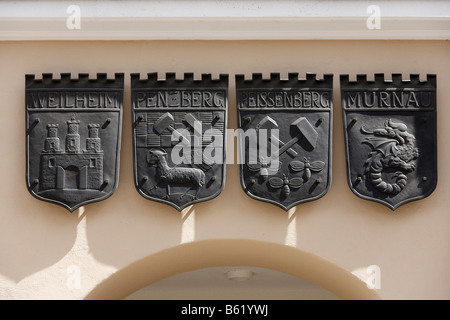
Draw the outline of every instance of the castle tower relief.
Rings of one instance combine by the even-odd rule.
[[[36,79],[35,75],[26,75],[26,116],[27,168],[26,173],[28,190],[36,198],[61,205],[71,212],[83,205],[106,199],[117,189],[118,179],[122,115],[123,93],[123,74],[119,73],[112,79],[101,73],[97,74],[95,79],[90,79],[88,74],[80,74],[74,79],[67,73],[62,73],[58,79],[51,74],[42,74],[42,79]]]
[[[60,150],[60,141],[58,137],[58,124],[48,124],[47,127],[47,137],[45,141],[44,152],[59,152]]]
[[[99,137],[99,130],[100,126],[97,124],[89,124],[88,126],[89,134],[88,132],[88,137],[86,141],[86,152],[102,152],[101,149],[101,140]]]
[[[80,151],[80,144],[79,125],[80,121],[76,120],[75,121],[75,117],[72,117],[71,119],[67,121],[68,129],[68,131],[66,137],[66,152],[69,153],[79,153]]]
[[[48,135],[45,141],[41,156],[41,181],[43,182],[40,187],[41,191],[52,189],[100,189],[103,182],[103,152],[101,149],[101,139],[99,136],[99,130],[100,126],[97,124],[90,124],[87,126],[88,130],[88,136],[86,139],[86,149],[81,152],[79,131],[80,121],[73,116],[67,123],[67,132],[65,138],[65,152],[60,151],[58,133],[57,131],[58,125],[52,124],[47,125]]]

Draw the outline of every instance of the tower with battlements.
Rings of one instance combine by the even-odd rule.
[[[65,138],[65,146],[63,150],[60,145],[60,140],[58,136],[58,124],[47,124],[47,136],[44,142],[44,148],[41,153],[40,170],[40,191],[55,189],[62,189],[66,190],[75,189],[90,189],[99,190],[103,183],[103,161],[104,154],[101,148],[101,139],[99,136],[100,125],[96,124],[88,124],[88,136],[85,141],[86,145],[85,149],[81,151],[81,139],[79,131],[80,121],[72,117],[67,123],[67,132]]]

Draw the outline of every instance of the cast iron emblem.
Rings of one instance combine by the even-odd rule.
[[[123,92],[123,74],[116,74],[114,79],[107,79],[107,74],[97,74],[97,79],[89,79],[89,74],[79,74],[79,78],[71,78],[71,74],[61,74],[61,79],[55,79],[52,74],[43,74],[41,79],[35,79],[35,75],[26,75],[26,135],[27,165],[26,178],[28,189],[36,198],[58,204],[72,211],[86,204],[106,199],[114,192],[118,184]]]
[[[410,201],[421,199],[432,193],[437,182],[436,103],[436,75],[428,75],[426,81],[421,81],[418,75],[410,75],[410,80],[402,80],[402,74],[393,74],[391,81],[385,80],[384,74],[375,74],[373,81],[368,81],[366,75],[357,75],[356,81],[349,81],[349,75],[341,75],[341,93],[346,146],[347,165],[349,186],[354,193],[362,198],[379,202],[384,204],[393,210]]]
[[[323,79],[317,79],[315,74],[307,74],[305,79],[299,79],[298,73],[289,73],[288,79],[280,79],[280,74],[274,72],[269,79],[263,79],[261,74],[253,74],[252,79],[246,80],[243,75],[236,75],[236,88],[240,142],[240,156],[241,184],[245,192],[252,198],[277,205],[285,210],[304,202],[318,199],[326,193],[330,185],[331,179],[331,139],[332,107],[332,87],[333,75],[327,73]]]
[[[227,118],[228,75],[220,75],[218,79],[212,79],[211,74],[202,74],[201,79],[194,79],[193,74],[187,72],[182,79],[176,79],[175,73],[166,73],[164,80],[158,79],[158,73],[149,73],[146,79],[141,79],[139,74],[131,74],[135,185],[138,191],[144,198],[169,204],[180,211],[189,205],[214,198],[223,190],[225,179],[225,133]]]

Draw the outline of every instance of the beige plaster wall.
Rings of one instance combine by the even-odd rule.
[[[444,41],[168,41],[117,42],[0,42],[0,131],[2,156],[0,160],[0,299],[82,299],[103,280],[140,259],[184,243],[215,239],[238,239],[255,240],[292,247],[325,260],[349,272],[377,264],[381,269],[381,288],[376,292],[384,299],[450,299],[450,234],[448,230],[450,219],[450,170],[447,164],[450,159],[450,146],[446,138],[450,135],[450,90],[450,44]],[[197,204],[181,213],[169,206],[144,199],[134,190],[133,175],[129,74],[135,72],[156,72],[230,74],[229,128],[237,128],[234,83],[234,74],[260,72],[267,75],[271,72],[324,73],[335,73],[332,187],[322,199],[300,205],[287,213],[273,205],[251,199],[242,191],[239,181],[239,167],[235,164],[227,165],[226,187],[220,196],[211,201]],[[72,213],[62,207],[38,200],[28,193],[25,183],[25,137],[24,74],[61,73],[89,73],[106,72],[112,77],[115,71],[126,73],[120,177],[118,188],[112,197],[104,201],[88,205]],[[438,81],[438,186],[430,197],[401,206],[395,213],[383,205],[357,198],[347,186],[338,74],[347,73],[354,78],[357,73],[387,73],[403,73],[406,78],[411,73],[436,73]],[[81,280],[79,288],[71,282],[78,271]]]

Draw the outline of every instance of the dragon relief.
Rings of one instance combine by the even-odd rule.
[[[402,123],[393,121],[390,119],[385,122],[385,127],[381,129],[368,130],[362,126],[361,133],[372,135],[361,142],[370,145],[372,149],[365,163],[366,168],[365,173],[367,174],[369,182],[378,190],[384,193],[395,195],[399,193],[405,188],[407,180],[405,173],[414,171],[417,165],[412,161],[419,157],[419,151],[415,144],[416,139],[413,134],[407,132],[407,126]],[[403,171],[396,171],[392,177],[396,182],[390,183],[385,181],[381,174],[390,168],[397,168]]]

